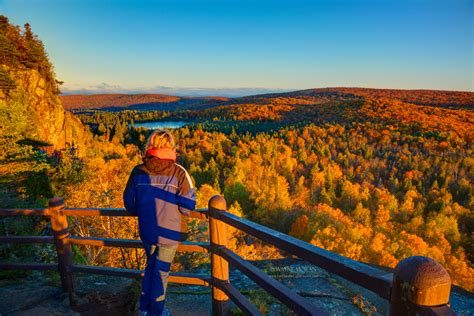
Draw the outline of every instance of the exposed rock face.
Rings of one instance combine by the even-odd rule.
[[[22,316],[39,315],[97,316],[102,315],[133,315],[137,306],[140,290],[140,286],[138,282],[129,279],[106,276],[91,275],[87,276],[76,276],[75,282],[76,296],[77,301],[75,306],[70,306],[68,294],[61,291],[60,284],[52,284],[53,281],[41,272],[34,272],[29,277],[13,280],[0,280],[0,315]]]
[[[5,99],[7,103],[12,101],[9,95],[16,93],[25,95],[27,99],[34,118],[32,125],[36,133],[31,137],[51,144],[53,149],[58,150],[72,146],[80,148],[92,138],[80,120],[71,113],[64,110],[56,90],[38,71],[33,69],[27,70],[21,70],[9,69],[3,66],[9,73],[11,77],[16,83],[16,90],[7,94],[0,94],[0,99]]]

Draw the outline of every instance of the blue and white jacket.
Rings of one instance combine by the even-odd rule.
[[[152,157],[145,160],[144,164],[137,165],[132,171],[123,194],[124,204],[127,211],[138,216],[140,236],[145,243],[171,245],[186,240],[187,236],[186,227],[186,219],[182,216],[189,216],[189,212],[195,209],[196,201],[196,194],[191,180],[187,171],[173,160],[163,159]]]

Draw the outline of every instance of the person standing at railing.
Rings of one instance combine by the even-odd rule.
[[[164,308],[166,291],[170,267],[179,242],[187,239],[186,222],[181,215],[189,216],[189,212],[195,209],[196,197],[192,182],[188,173],[185,168],[176,163],[176,152],[174,138],[168,130],[156,130],[150,136],[147,142],[143,160],[143,164],[137,165],[132,171],[123,194],[124,203],[127,211],[138,216],[140,236],[143,242],[147,257],[147,261],[140,299],[140,307],[141,315],[167,315],[168,313]]]

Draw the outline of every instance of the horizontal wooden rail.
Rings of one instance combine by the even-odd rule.
[[[68,238],[70,244],[98,246],[131,248],[143,248],[143,244],[140,240],[122,239],[115,239],[96,237],[90,237],[72,236]],[[27,244],[53,244],[54,242],[53,236],[0,236],[0,243]],[[209,253],[209,243],[201,242],[183,242],[178,245],[177,252],[198,252]]]
[[[173,283],[182,284],[197,285],[209,287],[210,285],[211,280],[210,276],[206,275],[191,274],[175,272],[171,272],[169,278],[169,282]]]
[[[72,265],[72,271],[75,272],[113,276],[132,278],[139,278],[143,277],[143,272],[138,270],[130,269],[117,268],[107,267],[93,266],[79,265]],[[171,272],[169,276],[169,282],[174,283],[205,286],[210,286],[210,277],[207,275],[192,274],[175,272]]]
[[[377,294],[383,298],[390,299],[390,291],[392,280],[392,274],[383,271],[320,248],[272,229],[244,219],[236,216],[227,212],[217,212],[212,215],[222,221],[251,235],[256,237],[276,247],[284,250],[307,261],[344,278]]]
[[[203,242],[181,242],[178,246],[177,252],[196,252],[209,253],[210,251],[210,247],[209,243]]]
[[[137,216],[130,213],[124,208],[64,208],[64,214],[70,216],[111,216],[115,217],[132,216]],[[190,218],[203,219],[207,219],[207,209],[203,209],[190,212]]]
[[[124,239],[116,239],[97,237],[70,236],[69,241],[71,244],[82,245],[99,246],[112,247],[135,248],[143,248],[142,242],[140,240]]]
[[[0,236],[0,243],[4,243],[23,244],[53,244],[53,236]]]
[[[92,237],[72,236],[68,239],[71,244],[82,245],[101,246],[112,247],[135,248],[143,248],[142,240],[124,239],[112,239],[110,238]],[[209,244],[204,242],[183,242],[178,245],[177,252],[200,252],[209,253]],[[1,237],[0,240],[1,243]]]
[[[251,304],[247,297],[240,293],[240,291],[231,284],[229,282],[225,282],[220,280],[214,280],[213,285],[217,287],[227,294],[238,307],[247,315],[263,315],[255,306]]]
[[[130,216],[136,216],[126,211],[124,208],[64,208],[64,214],[70,216],[111,216],[115,217]],[[49,216],[51,211],[47,208],[32,208],[30,209],[0,209],[0,216],[17,216],[21,215],[30,216],[34,215],[37,216]],[[190,218],[201,219],[205,219],[208,217],[207,213],[207,209],[202,209],[190,212]]]
[[[216,253],[240,270],[269,293],[278,299],[288,307],[299,315],[328,315],[326,312],[315,306],[307,299],[299,295],[281,283],[272,278],[227,248],[211,246],[212,252]]]
[[[125,217],[135,216],[127,211],[123,208],[65,208],[63,212],[68,216],[107,216],[120,217],[127,216]]]
[[[198,209],[194,211],[191,211],[189,216],[190,218],[201,219],[208,219],[208,209]]]
[[[50,212],[48,208],[34,208],[30,209],[0,209],[0,216],[17,216],[21,215],[28,216],[46,216],[50,215]]]
[[[0,263],[0,270],[49,270],[58,271],[58,264],[48,263]]]

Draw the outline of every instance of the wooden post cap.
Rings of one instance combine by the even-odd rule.
[[[63,206],[64,204],[64,200],[60,197],[54,197],[49,200],[49,207],[54,207]]]
[[[436,306],[448,304],[450,295],[451,285],[451,279],[448,273],[441,264],[430,258],[421,256],[414,256],[405,259],[399,262],[394,271],[394,282],[398,283],[403,297],[416,305],[425,306]]]
[[[211,208],[218,211],[224,211],[227,209],[226,202],[224,197],[220,195],[215,195],[209,200],[208,207],[210,210]]]

